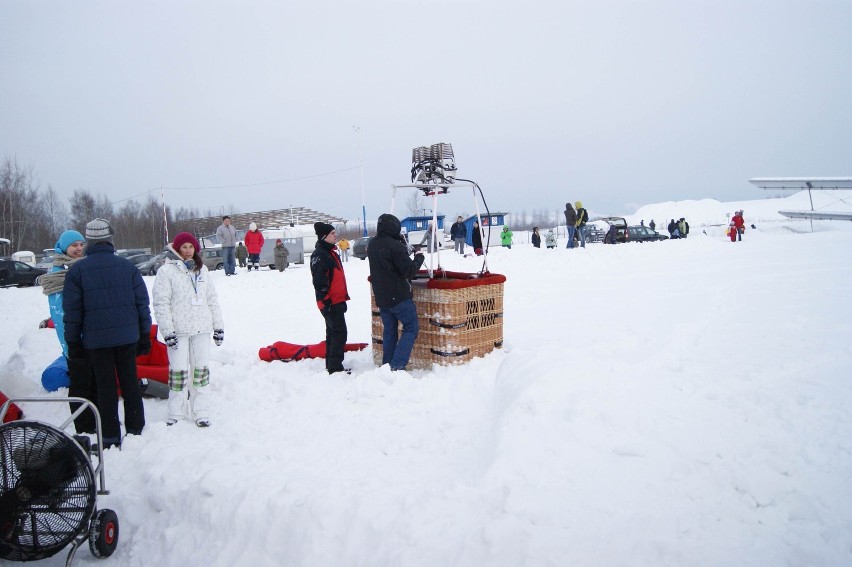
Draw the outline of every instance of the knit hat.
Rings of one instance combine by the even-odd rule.
[[[251,222],[249,226],[249,230],[254,231],[258,230],[257,229],[257,226],[255,222]]]
[[[576,201],[575,204],[575,208],[578,209],[582,208],[582,204],[581,201]]]
[[[199,253],[200,247],[198,241],[191,233],[187,232],[181,232],[176,235],[173,242],[173,248],[179,252],[182,245],[186,243],[193,244],[195,253]]]
[[[69,246],[75,242],[80,241],[84,241],[85,239],[82,234],[75,230],[65,230],[60,236],[55,246],[54,250],[60,254],[65,254]]]
[[[99,218],[97,218],[87,223],[86,227],[85,236],[88,241],[110,241],[112,236],[114,235],[114,230],[108,220]]]
[[[315,231],[319,239],[323,239],[335,229],[331,224],[320,222],[316,222],[314,225]]]

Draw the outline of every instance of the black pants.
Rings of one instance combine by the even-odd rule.
[[[70,382],[68,397],[80,397],[93,402],[97,408],[97,386],[90,360],[87,356],[83,358],[71,358],[67,359]],[[74,420],[76,433],[87,433],[94,434],[96,430],[95,416],[91,409],[86,409]],[[69,403],[72,413],[77,410],[81,403]]]
[[[344,315],[347,310],[346,302],[342,302],[331,306],[322,312],[326,325],[326,369],[330,374],[336,372],[343,371],[344,348],[347,340],[348,333]]]
[[[118,412],[118,391],[116,383],[117,378],[124,399],[125,427],[128,434],[140,434],[145,424],[144,409],[136,369],[136,343],[107,348],[93,349],[87,351],[91,362],[97,387],[98,407],[101,416],[104,444],[120,444],[121,434]]]

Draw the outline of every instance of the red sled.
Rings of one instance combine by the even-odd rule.
[[[287,362],[301,360],[309,358],[325,358],[326,354],[326,341],[311,345],[298,345],[281,341],[278,341],[267,347],[260,348],[258,353],[259,359],[269,362],[276,360]],[[359,351],[367,347],[367,343],[350,343],[345,345],[344,352]]]
[[[23,418],[23,413],[19,406],[13,403],[11,403],[2,422],[6,423]],[[0,391],[0,407],[8,401],[8,397]]]

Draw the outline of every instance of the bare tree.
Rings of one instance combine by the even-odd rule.
[[[419,190],[414,190],[406,200],[405,205],[409,213],[409,216],[420,216],[422,213],[424,200]]]

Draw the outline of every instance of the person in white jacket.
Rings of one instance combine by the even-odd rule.
[[[169,348],[169,407],[167,424],[171,426],[187,416],[187,406],[191,405],[192,418],[198,427],[207,427],[211,424],[209,410],[209,350],[211,334],[215,345],[220,346],[224,338],[223,322],[217,294],[209,273],[200,258],[198,240],[187,231],[177,234],[172,245],[168,247],[173,254],[157,272],[153,288],[153,309],[159,329],[165,343]]]

